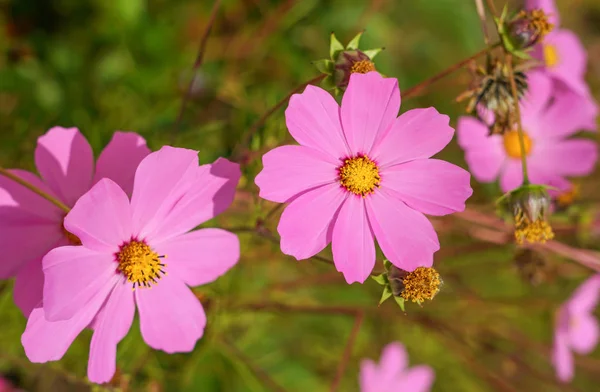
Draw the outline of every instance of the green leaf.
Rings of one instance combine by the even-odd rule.
[[[385,259],[383,261],[384,267],[386,270],[390,270],[389,269],[392,265],[392,264],[389,260]]]
[[[379,284],[382,285],[388,285],[387,274],[384,273],[376,276],[371,276],[371,278]]]
[[[344,50],[344,47],[336,37],[334,33],[332,31],[331,35],[330,48],[330,56],[333,61],[337,57],[337,53],[338,53]]]
[[[396,302],[400,307],[403,312],[405,312],[405,299],[401,297],[394,297],[394,298]]]
[[[318,70],[322,73],[327,74],[329,75],[333,73],[334,65],[334,64],[331,60],[327,59],[320,59],[322,60],[317,60],[313,62],[313,63]]]
[[[335,83],[332,76],[330,74],[329,76],[325,77],[320,84],[322,88],[323,88],[326,90],[331,90],[335,88]]]
[[[367,55],[372,61],[378,53],[379,54],[382,50],[386,49],[382,47],[383,48],[379,48],[367,50],[363,51],[363,53]]]
[[[379,304],[380,305],[389,298],[393,295],[393,294],[389,286],[385,286],[384,290],[380,299]]]
[[[359,44],[361,37],[364,32],[364,29],[363,31],[359,33],[347,44],[346,49],[349,50],[357,50],[359,46]]]

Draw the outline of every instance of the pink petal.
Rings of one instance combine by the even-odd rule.
[[[65,204],[69,206],[74,205],[78,198],[91,187],[94,168],[94,156],[90,145],[77,128],[71,128],[53,127],[46,134],[38,138],[38,143],[35,153],[36,166],[43,179]]]
[[[520,159],[507,159],[502,170],[500,178],[500,185],[502,192],[508,192],[513,190],[522,185],[523,180],[522,165]],[[529,175],[535,175],[535,172],[530,171]]]
[[[147,147],[145,139],[136,133],[116,131],[111,140],[98,157],[93,183],[97,182],[103,178],[109,178],[116,182],[128,195],[132,195],[134,178],[135,172],[140,162],[150,153],[150,149]]]
[[[128,197],[116,183],[106,178],[101,180],[79,199],[75,205],[65,218],[64,225],[67,230],[77,236],[85,247],[98,251],[107,252],[111,254],[117,251],[119,246],[126,241],[130,240],[132,236],[131,211]]]
[[[572,326],[569,330],[569,342],[573,351],[582,354],[588,354],[592,352],[598,343],[599,333],[599,327],[598,322],[593,315],[587,314],[583,314],[579,315],[573,315],[570,321]]]
[[[386,168],[381,174],[382,179],[381,186],[391,190],[412,209],[431,215],[444,215],[465,210],[465,201],[471,196],[473,191],[470,186],[470,174],[462,168],[444,161],[433,159],[420,159]]]
[[[240,258],[240,247],[238,237],[233,233],[220,229],[207,228],[198,230],[176,237],[157,246],[156,250],[159,254],[168,256],[165,260],[167,271],[190,286],[196,286],[212,282],[232,268]]]
[[[318,150],[335,158],[341,158],[350,155],[340,121],[339,106],[333,97],[326,91],[316,86],[308,85],[302,94],[295,94],[290,98],[289,105],[285,112],[286,122],[289,132],[300,145]]]
[[[400,92],[396,78],[383,78],[378,72],[370,72],[366,74],[353,73],[350,77],[349,84],[342,98],[341,116],[344,133],[352,154],[369,154],[374,144],[385,136],[396,119],[400,106]]]
[[[554,138],[559,139],[570,136],[583,129],[592,130],[596,130],[597,105],[591,96],[582,96],[570,90],[562,89],[556,91],[553,104],[545,111],[543,115],[536,119],[539,127],[545,138]]]
[[[548,71],[555,77],[563,81],[575,91],[581,94],[585,93],[586,87],[584,79],[585,70],[587,65],[587,56],[586,51],[578,37],[571,31],[564,29],[555,29],[545,37],[543,45],[549,45],[555,48],[558,58],[558,63],[552,67],[547,67]]]
[[[380,189],[366,198],[368,217],[380,247],[386,257],[391,263],[404,270],[411,271],[420,266],[429,267],[433,266],[433,253],[440,249],[437,235],[428,219],[422,214],[409,207],[403,202],[389,194],[384,189]]]
[[[135,312],[134,295],[129,285],[123,276],[120,282],[116,284],[113,290],[105,304],[97,316],[94,328],[94,333],[91,341],[88,368],[88,378],[95,383],[105,383],[110,381],[114,375],[116,368],[116,349],[117,345],[126,335],[132,324]]]
[[[166,275],[158,283],[150,288],[143,288],[135,290],[135,296],[140,316],[140,326],[144,341],[152,348],[162,350],[168,353],[183,352],[189,352],[193,350],[197,340],[201,338],[206,324],[206,317],[202,305],[191,291],[182,281],[170,275]]]
[[[548,21],[556,27],[560,24],[560,15],[557,8],[556,9],[555,0],[525,0],[525,8],[529,10],[542,9],[546,13],[548,17]]]
[[[534,146],[528,162],[537,167],[542,167],[547,171],[553,172],[560,175],[577,176],[589,175],[593,170],[598,158],[598,147],[596,143],[590,140],[576,139],[567,140],[547,141]]]
[[[567,337],[564,332],[557,328],[555,331],[553,348],[552,353],[552,360],[558,379],[564,382],[569,382],[574,377],[574,359],[568,345]]]
[[[372,271],[375,264],[375,248],[373,235],[366,215],[364,199],[360,196],[352,195],[346,199],[341,208],[333,228],[332,239],[332,249],[334,262],[337,270],[342,272],[348,284],[355,282],[363,283],[369,276]]]
[[[48,321],[56,321],[69,319],[76,313],[87,306],[93,297],[107,286],[114,286],[116,278],[120,276],[116,272],[117,264],[112,254],[99,253],[82,246],[64,246],[51,250],[42,260],[45,279],[43,294],[45,314]]]
[[[400,376],[397,386],[398,385],[399,390],[415,392],[427,392],[431,390],[435,375],[432,369],[429,366],[421,365],[410,368]]]
[[[238,183],[241,176],[239,164],[231,162],[223,158],[219,158],[212,164],[197,167],[195,175],[189,184],[182,184],[183,190],[177,199],[173,199],[161,205],[152,224],[147,225],[141,235],[154,243],[166,240],[187,232],[218,215],[227,209],[233,201]]]
[[[28,318],[32,310],[37,306],[42,303],[43,288],[44,282],[44,277],[42,269],[42,259],[33,259],[22,268],[16,277],[13,293],[14,301],[15,303],[23,313]]]
[[[384,373],[396,375],[398,374],[408,367],[408,354],[404,346],[398,342],[390,343],[383,349],[379,364],[379,366]]]
[[[50,202],[30,190],[10,179],[0,175],[0,205],[4,210],[10,207],[29,213],[33,216],[39,217],[41,221],[56,222],[62,222],[64,212]],[[48,186],[36,175],[27,171],[18,169],[9,169],[10,172],[18,176],[37,188],[50,195],[56,197]]]
[[[32,312],[28,320],[27,325],[21,339],[26,355],[31,362],[42,363],[61,359],[73,341],[82,330],[87,327],[94,318],[112,288],[113,287],[107,285],[89,300],[86,306],[74,314],[71,319],[54,322],[47,321],[44,313],[44,309],[40,307],[35,308]]]
[[[600,294],[600,274],[595,274],[590,277],[577,288],[568,301],[567,305],[569,310],[569,313],[577,315],[591,313],[594,309],[597,306]]]
[[[264,168],[256,177],[255,182],[260,189],[259,196],[270,201],[281,202],[286,202],[301,192],[334,182],[338,176],[337,169],[341,162],[317,150],[301,146],[283,146],[274,149],[265,154],[262,159]]]
[[[503,145],[502,138],[496,135],[492,136],[488,136],[489,132],[488,128],[481,122],[471,117],[463,116],[459,118],[457,125],[458,143],[465,152],[465,158],[474,177],[481,182],[491,182],[497,179],[500,173],[500,170],[506,158],[506,154]]]
[[[525,96],[520,100],[521,104],[521,112],[523,116],[527,115],[532,116],[537,115],[545,109],[550,101],[553,92],[552,90],[553,84],[551,78],[545,73],[541,71],[531,71],[526,74],[528,87]]]
[[[361,361],[360,370],[360,380],[359,378],[361,392],[377,392],[381,391],[382,384],[378,372],[377,365],[371,360],[368,359]]]
[[[280,247],[283,253],[293,256],[299,260],[311,257],[323,250],[331,241],[333,226],[338,211],[344,199],[348,196],[348,192],[341,188],[340,184],[334,183],[306,192],[290,203],[282,213],[277,230],[281,237]]]
[[[377,162],[380,167],[388,166],[418,159],[428,158],[440,151],[449,143],[455,131],[449,125],[449,117],[438,113],[434,108],[408,110],[395,120],[388,134],[374,146],[369,157]]]

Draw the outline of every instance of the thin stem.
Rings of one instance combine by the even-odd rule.
[[[489,8],[491,13],[493,16],[497,16],[497,11],[494,3],[493,0],[486,0],[488,7]]]
[[[268,312],[297,313],[314,313],[319,314],[355,316],[364,311],[364,309],[359,307],[343,306],[325,306],[303,305],[288,304],[275,302],[264,302],[262,303],[250,303],[235,305],[232,307],[233,309],[257,311]]]
[[[482,31],[483,33],[484,42],[487,46],[490,43],[489,36],[486,24],[486,20],[485,11],[484,7],[483,0],[475,0],[477,11],[481,24]]]
[[[179,113],[174,125],[174,131],[177,131],[181,122],[187,104],[190,98],[192,93],[197,71],[202,64],[207,42],[211,29],[214,24],[221,0],[215,0],[211,12],[207,25],[201,38],[196,58],[192,68],[192,77],[188,86],[186,93],[183,98]],[[174,132],[172,136],[174,138]]]
[[[249,144],[254,135],[264,124],[267,119],[287,102],[293,94],[297,93],[308,85],[316,83],[322,80],[327,75],[322,74],[300,85],[294,89],[260,117],[249,129],[247,133],[243,137],[241,142],[237,144],[232,153],[232,160],[237,161],[241,158],[241,149]]]
[[[6,169],[0,167],[0,175],[2,175],[21,185],[42,197],[50,202],[62,210],[67,213],[70,212],[70,208],[59,200],[40,189],[16,175]]]
[[[402,98],[406,98],[411,97],[416,95],[424,89],[443,78],[467,65],[470,62],[488,53],[500,45],[499,41],[498,43],[489,46],[469,57],[449,67],[432,77],[406,90],[402,94]]]
[[[518,132],[522,166],[523,176],[523,185],[529,184],[529,179],[528,175],[526,155],[524,135],[521,118],[520,108],[519,101],[512,62],[513,58],[511,54],[507,53],[506,57],[506,61],[508,69],[512,92],[513,99],[517,116]]]
[[[348,339],[334,379],[330,388],[330,392],[334,392],[338,390],[339,385],[347,367],[349,361],[361,326],[364,319],[364,312],[360,312],[356,315],[354,324]]]

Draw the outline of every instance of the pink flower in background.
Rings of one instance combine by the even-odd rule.
[[[278,226],[282,252],[303,260],[320,252],[331,242],[335,265],[349,283],[366,281],[375,263],[375,237],[386,257],[397,267],[410,271],[420,266],[430,267],[439,244],[435,229],[423,214],[442,215],[465,209],[465,200],[472,194],[469,172],[447,162],[429,158],[447,145],[453,136],[453,129],[448,125],[449,119],[432,108],[410,110],[397,118],[400,102],[400,93],[396,79],[381,77],[376,71],[365,74],[352,74],[340,108],[333,97],[321,88],[308,85],[303,93],[292,96],[286,112],[286,123],[291,134],[300,145],[289,145],[276,148],[263,156],[264,167],[255,180],[260,189],[260,196],[271,201],[289,204],[283,212]]]
[[[426,392],[430,390],[434,379],[434,372],[429,366],[421,365],[408,368],[408,355],[403,345],[399,343],[390,343],[383,350],[379,364],[369,359],[362,360],[360,374],[360,384],[361,392],[398,392],[402,391],[419,392]]]
[[[192,351],[198,339],[203,335],[206,319],[202,306],[188,286],[195,286],[211,282],[235,265],[239,257],[239,243],[236,235],[220,229],[202,229],[189,232],[195,227],[222,212],[231,204],[240,175],[239,165],[220,158],[211,165],[198,166],[197,151],[165,147],[149,155],[137,167],[131,199],[112,179],[102,179],[80,198],[65,219],[65,228],[81,239],[82,246],[65,246],[53,249],[42,259],[45,278],[43,308],[33,309],[21,341],[31,362],[43,362],[60,359],[78,334],[90,324],[94,331],[90,349],[88,376],[91,381],[99,383],[110,381],[115,371],[116,345],[127,333],[132,323],[136,306],[139,312],[142,337],[150,347],[171,353]]]
[[[551,80],[540,72],[531,72],[528,76],[529,89],[521,104],[521,111],[529,175],[531,183],[549,185],[565,191],[570,188],[570,182],[564,177],[588,175],[593,170],[598,155],[597,144],[591,140],[579,139],[568,139],[568,137],[577,132],[581,123],[581,107],[571,100],[569,93],[557,96],[551,101]],[[492,182],[499,178],[501,189],[505,192],[515,189],[522,184],[521,152],[517,131],[510,131],[502,135],[488,136],[488,126],[474,118],[465,116],[458,119],[457,130],[459,144],[465,152],[465,157],[471,171],[476,179],[482,182]]]
[[[127,192],[131,194],[134,173],[140,161],[150,152],[144,139],[136,133],[115,132],[112,139],[100,155],[95,165],[91,147],[83,135],[75,128],[54,127],[38,139],[38,143],[35,152],[35,162],[41,178],[30,172],[16,169],[11,171],[61,201],[70,207],[99,180],[105,177],[113,179]],[[0,246],[3,250],[3,259],[0,265],[0,278],[17,277],[14,290],[14,300],[26,316],[39,304],[42,298],[43,277],[41,259],[50,250],[58,246],[78,243],[78,239],[63,229],[63,221],[66,212],[24,187],[5,177],[0,177]]]
[[[572,352],[580,354],[589,354],[598,343],[599,333],[599,324],[593,314],[594,309],[597,305],[600,292],[600,274],[591,277],[579,287],[568,301],[559,308],[555,329],[552,359],[558,378],[564,382],[570,381],[574,375],[574,362]]]

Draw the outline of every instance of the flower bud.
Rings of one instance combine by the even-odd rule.
[[[553,27],[544,11],[540,9],[534,9],[536,10],[527,11],[523,10],[518,13],[512,20],[508,22],[507,29],[507,37],[511,42],[515,49],[526,49],[535,45],[541,41],[543,37],[551,31]]]
[[[554,234],[550,225],[547,220],[550,208],[551,199],[544,186],[536,185],[524,185],[504,195],[500,200],[499,203],[504,212],[513,216],[515,227],[515,240],[519,245],[525,242],[532,243],[543,243],[554,238]]]

